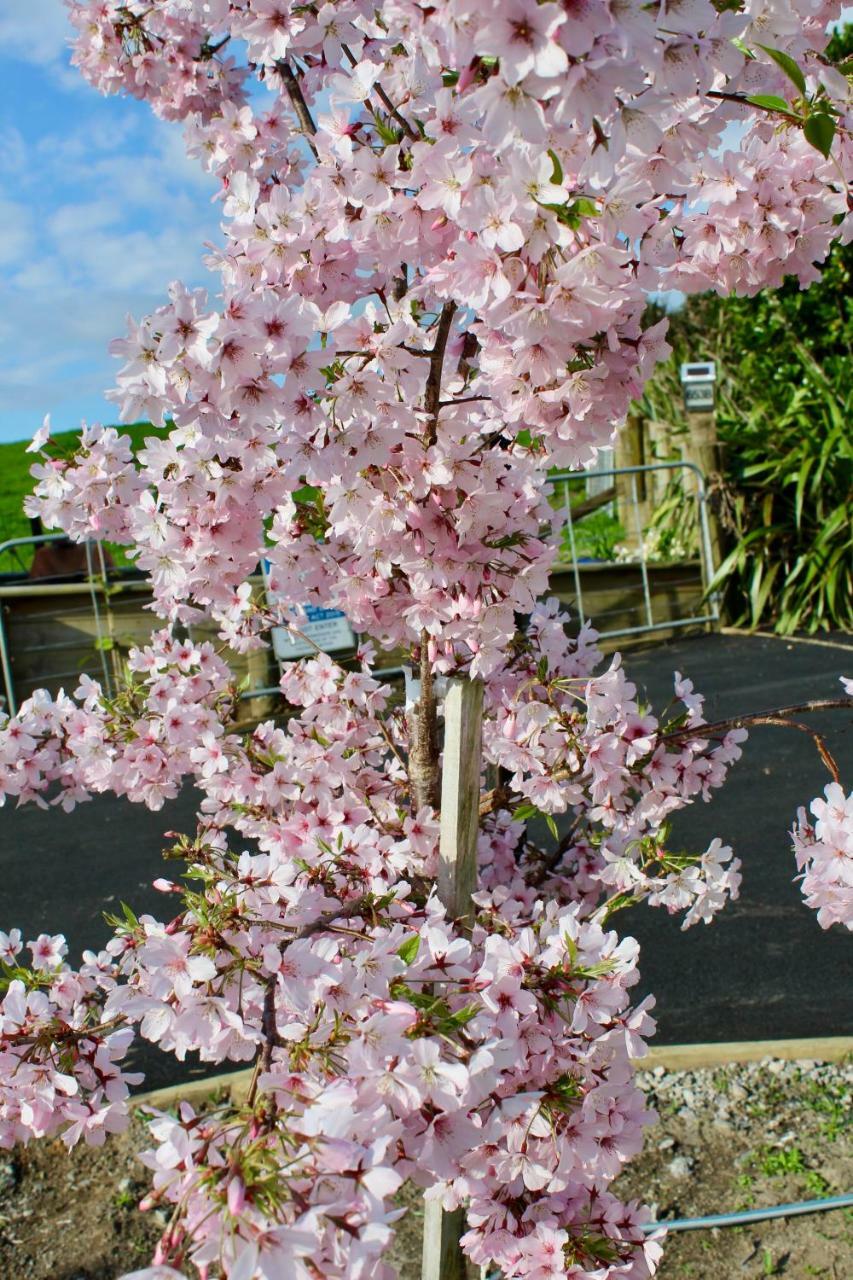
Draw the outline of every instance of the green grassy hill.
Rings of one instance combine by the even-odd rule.
[[[31,532],[29,521],[23,511],[24,498],[32,492],[35,483],[29,473],[31,466],[40,461],[39,455],[25,452],[29,441],[0,444],[0,542],[13,538],[28,536]],[[121,426],[119,430],[130,437],[135,451],[141,448],[146,437],[166,435],[166,430],[144,422]],[[32,557],[31,549],[24,547],[17,553],[10,551],[0,554],[0,572],[15,572],[27,568]],[[79,431],[56,432],[51,438],[61,454],[72,452],[79,435]]]

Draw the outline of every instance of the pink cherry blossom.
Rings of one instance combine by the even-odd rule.
[[[808,808],[816,821],[809,821],[803,808],[799,810],[792,838],[804,896],[808,905],[816,909],[819,922],[824,929],[838,922],[853,930],[853,796],[847,795],[838,783],[831,783],[825,788],[824,797],[813,800]]]
[[[156,810],[190,784],[199,792],[197,830],[173,837],[190,879],[157,877],[165,919],[127,914],[104,952],[70,966],[63,937],[40,935],[23,954],[20,931],[0,934],[0,1145],[51,1134],[95,1144],[126,1123],[132,1074],[121,1068],[134,1034],[183,1059],[256,1067],[245,1103],[151,1116],[147,1207],[163,1207],[170,1223],[142,1279],[248,1280],[286,1276],[392,1280],[385,1258],[399,1214],[392,1199],[404,1178],[468,1217],[463,1247],[472,1263],[513,1280],[647,1280],[660,1257],[641,1206],[621,1203],[609,1188],[651,1122],[631,1070],[654,1029],[649,1000],[632,1006],[639,948],[612,928],[619,907],[642,900],[680,916],[684,927],[711,920],[740,889],[740,861],[717,839],[703,853],[671,847],[671,816],[724,784],[747,735],[705,724],[702,698],[680,673],[667,710],[643,707],[618,655],[605,662],[589,625],[572,639],[570,620],[546,594],[561,520],[547,497],[548,470],[593,463],[667,351],[665,322],[643,329],[649,291],[753,293],[791,276],[810,284],[834,240],[848,236],[847,188],[853,167],[849,92],[822,59],[835,6],[811,0],[732,11],[703,0],[561,4],[495,0],[309,6],[278,0],[69,0],[76,66],[103,93],[129,93],[184,129],[188,152],[220,180],[224,238],[210,253],[211,293],[172,283],[165,303],[112,345],[121,364],[113,395],[123,419],[170,424],[137,455],[116,428],[84,427],[74,457],[55,457],[44,427],[27,512],[81,540],[97,537],[125,545],[152,589],[158,630],[128,656],[128,684],[112,699],[89,677],[53,698],[38,690],[0,728],[0,798],[68,809],[108,790]],[[447,675],[484,681],[483,777],[472,927],[448,919],[435,891],[440,822],[409,758],[421,714],[376,677],[383,649],[403,649],[427,682]],[[363,637],[352,671],[322,653],[284,668],[285,717],[240,730],[237,687],[222,653],[259,650],[277,626],[299,631],[310,606],[341,609]],[[823,925],[850,921],[850,801],[835,783],[793,831],[805,897]],[[828,158],[791,122],[748,101],[792,89],[767,47],[794,58],[837,122]],[[555,840],[539,840],[531,816],[561,823]],[[251,581],[261,558],[270,568],[266,598]],[[738,150],[720,151],[734,124],[743,134]],[[200,622],[218,632],[216,644],[193,637]]]

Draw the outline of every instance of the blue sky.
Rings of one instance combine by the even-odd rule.
[[[170,280],[179,278],[189,285],[218,282],[203,266],[204,243],[219,239],[219,204],[212,202],[217,183],[185,157],[180,127],[159,123],[142,103],[97,95],[69,64],[69,29],[61,0],[0,0],[0,442],[28,438],[50,411],[54,430],[76,427],[80,421],[116,421],[116,408],[103,399],[103,391],[112,385],[118,365],[106,352],[109,340],[124,333],[127,312],[142,316],[162,304]]]

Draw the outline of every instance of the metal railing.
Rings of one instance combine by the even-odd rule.
[[[693,462],[674,460],[624,467],[611,467],[587,471],[558,472],[549,476],[549,488],[562,501],[557,508],[564,512],[570,555],[569,567],[573,576],[576,596],[575,605],[581,624],[587,621],[582,580],[582,559],[578,556],[577,537],[580,521],[572,509],[571,486],[582,485],[624,509],[626,502],[624,487],[619,485],[618,477],[628,479],[628,503],[636,547],[636,560],[622,561],[627,565],[634,563],[639,566],[642,600],[639,606],[645,615],[645,623],[635,626],[596,630],[603,639],[646,634],[699,625],[714,625],[720,618],[718,593],[708,589],[715,572],[708,512],[708,497],[704,474]],[[649,570],[650,564],[645,545],[646,533],[641,516],[641,504],[638,491],[638,477],[644,478],[655,473],[685,473],[694,479],[699,553],[704,599],[708,610],[655,620]],[[600,485],[605,480],[612,480],[612,485]]]
[[[54,579],[44,577],[32,578],[0,586],[0,672],[3,686],[0,707],[11,715],[16,715],[23,696],[21,685],[42,682],[53,684],[64,679],[77,681],[85,667],[78,666],[68,670],[51,670],[38,678],[16,676],[13,653],[5,615],[8,598],[43,594],[56,595],[61,604],[62,619],[89,620],[92,627],[91,662],[100,668],[99,677],[108,696],[115,696],[117,679],[108,653],[115,643],[113,614],[118,606],[106,589],[110,585],[103,548],[101,542],[85,543],[86,569],[59,575]],[[91,647],[77,640],[59,640],[27,642],[26,655],[38,654],[55,655],[67,650],[77,651]],[[0,541],[0,554],[18,548],[59,541],[68,536],[62,533],[42,534]],[[279,686],[263,681],[240,691],[238,696],[241,702],[282,696]],[[68,594],[87,589],[89,600],[84,606],[68,603]],[[402,668],[390,667],[376,672],[381,678],[392,679],[402,677]],[[37,615],[40,622],[56,623],[55,611]],[[186,627],[186,632],[192,638],[192,627]]]
[[[646,618],[641,625],[598,630],[601,637],[612,638],[646,634],[699,625],[711,625],[719,622],[719,600],[716,592],[707,591],[714,574],[705,477],[694,463],[678,460],[626,467],[608,467],[590,471],[561,472],[550,475],[547,483],[564,514],[570,557],[568,567],[574,580],[576,610],[582,624],[589,617],[584,601],[582,560],[578,555],[578,532],[583,519],[572,506],[571,489],[582,484],[592,496],[592,510],[615,502],[623,515],[627,502],[633,527],[640,577],[638,606]],[[697,512],[696,529],[706,610],[663,619],[654,617],[653,592],[637,483],[654,473],[679,473],[694,478]],[[79,576],[88,586],[95,636],[92,648],[99,656],[104,688],[111,697],[114,692],[114,676],[107,652],[112,633],[105,626],[103,603],[109,576],[101,542],[86,542],[86,573]],[[0,606],[0,661],[6,710],[14,716],[18,708],[4,609]],[[67,534],[42,534],[0,541],[0,554],[15,548],[62,540]],[[265,685],[242,691],[242,700],[273,696],[280,691],[273,685]],[[52,649],[81,647],[66,643],[54,644],[41,643],[29,646],[29,652],[46,652]],[[26,585],[27,592],[49,584],[47,579],[30,579]],[[53,679],[79,676],[80,670],[51,673]],[[401,673],[396,668],[378,673],[392,679]],[[580,505],[590,511],[589,501]]]
[[[96,635],[95,651],[99,653],[104,685],[109,695],[113,693],[112,674],[107,660],[105,647],[101,642],[103,638],[101,611],[98,599],[98,584],[105,585],[107,577],[102,544],[88,541],[84,544],[86,557],[86,573],[78,576],[88,584]],[[0,605],[0,669],[2,673],[6,709],[10,715],[16,715],[18,706],[3,607]],[[61,533],[43,533],[8,539],[0,543],[0,555],[17,547],[38,546],[50,542],[57,542],[67,538],[67,534]],[[57,645],[37,644],[30,647],[30,652],[47,652],[53,649],[69,647],[63,644]],[[52,581],[48,578],[29,579],[26,585],[31,588],[48,585]],[[96,573],[93,555],[93,547],[97,548],[97,554],[100,565],[100,573]],[[56,674],[60,676],[79,676],[79,670]],[[71,575],[61,575],[65,583]]]

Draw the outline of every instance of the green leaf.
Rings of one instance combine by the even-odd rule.
[[[104,913],[104,920],[114,928],[122,928],[132,932],[139,927],[139,922],[137,916],[125,902],[121,901],[120,905],[122,912],[122,918],[110,913]]]
[[[756,94],[747,96],[747,101],[753,105],[775,111],[780,111],[791,115],[791,106],[783,99],[775,95],[767,94]]]
[[[544,818],[550,832],[555,839],[559,838],[559,834],[556,822],[552,814],[543,814]]]
[[[797,63],[787,53],[759,43],[758,47],[762,49],[791,80],[804,96],[806,92],[806,83],[804,75]]]
[[[419,950],[420,938],[418,934],[413,934],[402,944],[397,953],[407,966],[413,962]]]
[[[518,821],[527,821],[540,816],[540,812],[536,806],[529,802],[524,802],[516,807],[512,814],[513,818]]]
[[[810,470],[814,462],[814,457],[808,457],[804,462],[801,467],[797,481],[795,504],[795,524],[799,530],[802,522],[803,501],[805,489],[808,479]]]
[[[110,652],[115,646],[115,642],[113,638],[109,636],[100,636],[96,638],[94,645],[95,649],[100,652]]]
[[[563,170],[559,158],[553,149],[549,149],[548,154],[552,161],[553,169],[550,181],[555,185],[562,185],[564,179]]]
[[[451,1014],[447,1021],[454,1027],[461,1027],[468,1023],[480,1010],[480,1006],[476,1004],[472,1004],[463,1007]]]
[[[552,212],[560,222],[576,230],[580,225],[582,218],[598,216],[599,212],[596,202],[588,197],[579,197],[564,205],[553,203],[547,203],[541,206]]]
[[[555,215],[559,222],[569,226],[575,230],[579,224],[579,220],[575,218],[569,205],[561,205],[554,203],[546,203],[543,207],[547,209]]]
[[[377,111],[373,113],[374,122],[374,126],[379,137],[387,145],[397,145],[402,139],[403,135],[403,131],[392,126],[391,124],[384,121]]]
[[[292,498],[299,503],[308,503],[317,505],[322,502],[322,490],[315,486],[305,485],[293,491]]]
[[[836,130],[836,123],[832,117],[822,112],[816,112],[808,117],[803,127],[804,136],[808,142],[822,154],[825,158],[829,157]]]
[[[769,595],[779,571],[782,567],[781,563],[777,561],[771,565],[767,574],[762,584],[760,575],[755,579],[750,595],[750,601],[754,625],[758,625],[768,599]]]
[[[599,215],[598,205],[594,199],[587,197],[579,197],[573,201],[572,206],[578,217],[595,217]]]

